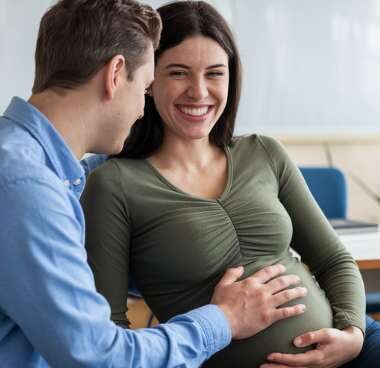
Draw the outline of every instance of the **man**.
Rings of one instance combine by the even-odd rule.
[[[228,344],[232,338],[244,338],[255,334],[280,319],[303,313],[303,305],[279,308],[283,304],[305,294],[302,288],[284,289],[299,282],[295,276],[283,276],[284,268],[279,265],[269,267],[242,281],[236,281],[243,273],[242,267],[228,270],[216,288],[211,304],[178,316],[156,328],[134,331],[122,329],[110,321],[110,310],[104,298],[96,292],[93,277],[87,264],[84,246],[84,220],[78,199],[84,185],[84,172],[78,161],[87,152],[110,154],[119,152],[132,124],[143,113],[145,89],[153,82],[153,53],[158,44],[161,24],[156,12],[131,0],[61,0],[46,13],[41,21],[36,50],[36,71],[33,93],[28,102],[18,98],[13,99],[0,121],[0,361],[2,367],[162,367],[195,367]]]

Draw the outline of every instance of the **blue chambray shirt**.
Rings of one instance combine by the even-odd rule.
[[[0,121],[0,366],[6,368],[49,367],[141,367],[145,368],[164,367],[196,367],[213,354],[227,345],[231,339],[230,329],[222,311],[214,305],[205,306],[174,318],[167,323],[152,329],[126,330],[116,326],[110,319],[110,309],[105,299],[96,292],[92,273],[87,263],[84,245],[84,217],[78,200],[85,182],[84,169],[47,118],[30,104],[15,96]],[[90,162],[86,167],[91,168]]]

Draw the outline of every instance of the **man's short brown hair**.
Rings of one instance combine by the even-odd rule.
[[[71,89],[88,81],[113,57],[119,54],[125,56],[128,72],[128,79],[132,79],[134,71],[144,62],[143,56],[151,40],[155,49],[158,45],[162,26],[160,17],[157,12],[149,6],[140,4],[133,0],[60,0],[57,4],[50,8],[43,17],[40,24],[35,56],[35,79],[33,87],[33,93],[37,93],[49,88],[56,87]]]

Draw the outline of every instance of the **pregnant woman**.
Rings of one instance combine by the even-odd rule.
[[[160,321],[164,322],[172,316],[209,303],[214,289],[227,268],[244,265],[245,277],[268,265],[282,263],[290,274],[297,274],[308,291],[307,296],[296,302],[306,304],[306,312],[302,315],[278,322],[251,338],[234,342],[205,363],[204,367],[257,367],[266,362],[270,353],[301,353],[322,346],[318,343],[302,348],[296,347],[293,342],[296,337],[311,331],[337,331],[337,336],[331,344],[335,349],[344,344],[344,349],[328,357],[335,367],[355,358],[361,350],[365,325],[364,287],[355,262],[342,245],[310,194],[301,175],[280,144],[273,139],[263,136],[232,137],[240,95],[241,79],[240,59],[231,33],[224,19],[208,3],[194,1],[172,3],[158,9],[163,21],[163,32],[156,58],[155,82],[147,93],[144,117],[135,124],[121,154],[107,162],[90,176],[82,200],[87,222],[86,245],[98,288],[110,302],[113,321],[127,327],[126,304],[129,276],[134,280],[149,306]],[[289,249],[294,248],[302,257],[302,264]]]

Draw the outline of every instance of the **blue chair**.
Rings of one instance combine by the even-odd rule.
[[[367,313],[380,313],[380,292],[372,292],[366,294],[366,309]]]
[[[311,192],[325,215],[328,219],[337,218],[347,218],[347,187],[344,175],[339,169],[331,167],[300,167],[300,170]]]
[[[337,218],[347,218],[347,186],[344,174],[339,169],[332,167],[300,167],[300,171],[304,177],[307,184],[316,201],[325,215],[328,219]],[[366,309],[367,313],[380,313],[380,293],[366,293]]]

